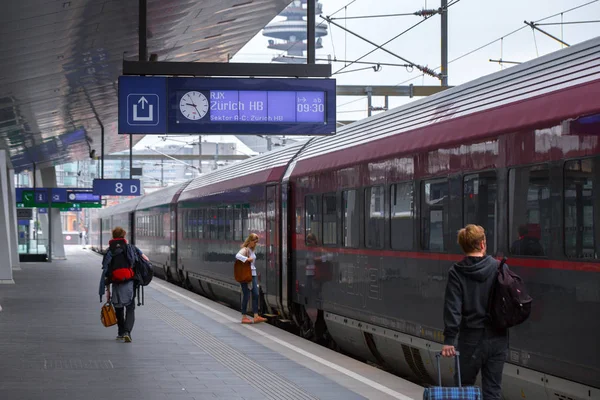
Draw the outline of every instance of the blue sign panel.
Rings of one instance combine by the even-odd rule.
[[[70,190],[67,197],[69,203],[78,202],[101,202],[101,196],[93,193],[89,191],[78,191]]]
[[[147,134],[158,133],[165,134],[167,129],[166,119],[167,81],[167,77],[150,77],[128,76],[119,76],[119,83],[118,105],[119,111],[119,133],[140,133]]]
[[[180,133],[199,134],[203,133],[226,134],[314,134],[319,135],[336,134],[336,81],[332,79],[242,79],[220,78],[167,78],[120,76],[119,81],[119,133],[169,134]]]
[[[52,202],[57,203],[63,203],[67,202],[67,189],[61,188],[52,188],[51,190],[51,194]]]
[[[48,195],[47,197],[48,192],[47,189],[36,189],[35,192],[35,202],[38,203],[46,203],[48,200]]]
[[[141,191],[140,179],[94,179],[93,184],[93,193],[99,195],[122,196],[139,196]]]
[[[48,213],[48,209],[46,208],[39,208],[38,211],[39,214],[46,214]]]

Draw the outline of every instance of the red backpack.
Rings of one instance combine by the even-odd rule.
[[[488,313],[493,327],[500,329],[506,329],[523,323],[529,316],[531,312],[532,299],[529,295],[522,279],[507,267],[505,268],[506,257],[499,263],[497,275],[490,297],[488,308]]]

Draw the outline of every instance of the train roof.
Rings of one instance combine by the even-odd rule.
[[[507,132],[542,126],[548,126],[569,118],[599,112],[600,108],[600,37],[598,37],[496,73],[485,76],[464,84],[340,128],[335,136],[318,137],[311,141],[297,158],[292,177],[350,165],[355,163],[375,161],[395,156],[434,149],[461,143],[470,143]]]
[[[124,202],[107,208],[103,208],[98,211],[98,216],[101,218],[118,214],[129,212],[133,212],[136,208],[142,197],[135,197]]]
[[[271,182],[280,181],[285,171],[288,164],[305,144],[305,142],[301,142],[265,153],[239,162],[207,174],[195,178],[185,189],[180,196],[179,201],[183,200],[208,196],[228,190],[232,190],[249,186]]]
[[[177,202],[179,195],[182,191],[191,181],[191,180],[185,182],[169,186],[148,194],[142,196],[140,201],[135,210],[142,210],[154,207],[168,205]]]

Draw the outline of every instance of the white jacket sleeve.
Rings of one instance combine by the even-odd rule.
[[[237,259],[245,263],[247,261],[248,257],[245,256],[241,253],[245,253],[248,254],[246,248],[242,248],[236,255],[236,259]]]

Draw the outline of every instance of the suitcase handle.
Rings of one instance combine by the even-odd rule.
[[[459,357],[460,353],[459,351],[455,351],[455,360],[458,378],[458,387],[462,387],[460,369]],[[443,353],[440,352],[436,353],[437,365],[439,382],[440,388],[442,385],[440,358],[442,354]]]

